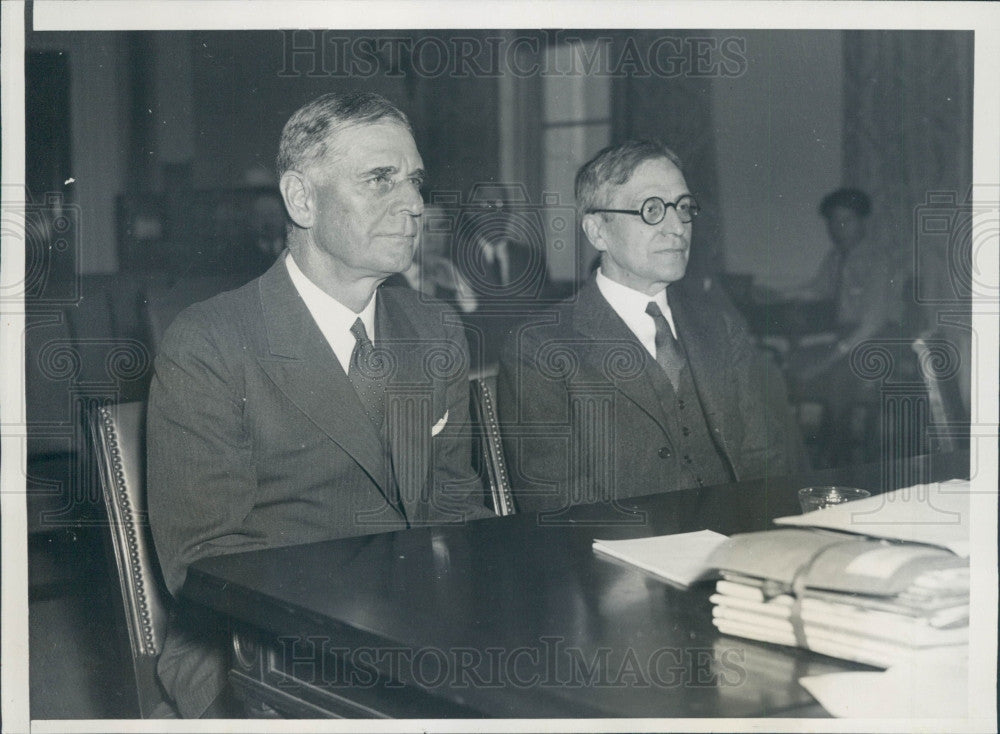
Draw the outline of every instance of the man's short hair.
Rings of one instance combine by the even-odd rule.
[[[592,208],[602,208],[608,204],[601,199],[607,196],[607,187],[624,185],[640,165],[648,160],[664,158],[668,160],[680,169],[682,168],[680,158],[667,146],[655,140],[630,140],[619,144],[605,147],[579,169],[575,178],[575,197],[578,210],[582,215]]]
[[[871,209],[871,201],[869,196],[861,190],[853,188],[841,188],[825,196],[821,202],[819,208],[821,215],[828,220],[834,208],[844,208],[851,209],[858,216],[862,218],[869,216]]]
[[[276,164],[279,179],[287,170],[301,170],[325,155],[333,134],[339,130],[351,125],[375,123],[381,121],[389,121],[403,126],[412,136],[412,128],[406,115],[385,97],[372,92],[346,94],[338,93],[327,93],[306,104],[295,112],[286,123],[281,134]]]

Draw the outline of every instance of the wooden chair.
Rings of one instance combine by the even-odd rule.
[[[157,708],[160,717],[170,710],[161,691],[155,672],[156,660],[161,650],[167,621],[166,593],[160,574],[147,520],[145,474],[145,403],[134,402],[100,407],[92,416],[91,433],[107,515],[111,549],[122,595],[126,628],[128,632],[141,716],[148,719]]]
[[[494,511],[501,516],[513,514],[515,510],[501,439],[495,396],[496,392],[496,369],[485,371],[470,378],[470,399],[473,422],[474,454],[474,464],[488,486]]]
[[[914,340],[912,348],[917,356],[920,373],[927,391],[931,423],[928,435],[932,450],[950,451],[967,447],[969,438],[970,416],[962,398],[958,377],[961,356],[957,348],[941,332],[929,332]]]

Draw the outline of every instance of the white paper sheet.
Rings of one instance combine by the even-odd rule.
[[[800,682],[832,716],[847,718],[962,718],[967,715],[968,699],[968,646],[961,646],[928,651],[915,656],[908,664],[894,666],[882,672],[846,672],[800,678]]]
[[[593,546],[595,551],[608,555],[655,574],[682,586],[689,586],[708,569],[706,561],[714,549],[727,540],[726,536],[707,529],[695,532],[622,540],[594,540]]]
[[[963,557],[969,557],[969,498],[970,484],[968,480],[952,480],[945,482],[913,486],[805,514],[779,518],[773,522],[778,525],[824,528],[882,538],[930,544],[945,548]]]

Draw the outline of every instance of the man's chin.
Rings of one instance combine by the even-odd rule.
[[[414,260],[415,254],[415,248],[410,244],[401,243],[398,247],[390,248],[386,248],[383,252],[382,263],[384,267],[384,271],[391,274],[404,272],[410,268]]]
[[[685,275],[688,263],[686,257],[682,263],[678,263],[674,266],[664,268],[661,274],[663,282],[671,283],[682,279]]]
[[[397,275],[404,274],[411,268],[412,260],[402,261],[384,262],[381,268],[379,268],[381,277],[384,279]]]

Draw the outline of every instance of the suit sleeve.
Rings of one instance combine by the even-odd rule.
[[[456,350],[454,357],[458,369],[450,371],[445,387],[447,422],[439,434],[433,438],[433,472],[431,482],[430,521],[452,522],[461,517],[465,522],[494,515],[485,507],[483,487],[471,464],[472,450],[469,397],[470,389],[468,370],[469,358],[468,346],[461,326],[452,322],[452,318],[442,317],[445,327],[445,340],[450,349]],[[453,312],[449,309],[445,313],[453,317]]]
[[[262,546],[261,542],[241,533],[241,524],[253,506],[256,482],[250,438],[243,428],[242,374],[237,375],[224,358],[208,318],[191,309],[181,314],[166,334],[155,365],[148,410],[147,482],[150,523],[157,552],[169,590],[176,596],[184,582],[188,566],[200,558]]]
[[[777,366],[754,345],[749,335],[740,324],[729,320],[730,364],[738,389],[740,415],[743,425],[743,441],[739,451],[741,476],[751,478],[784,475],[804,468],[801,439],[790,409],[784,378]]]

